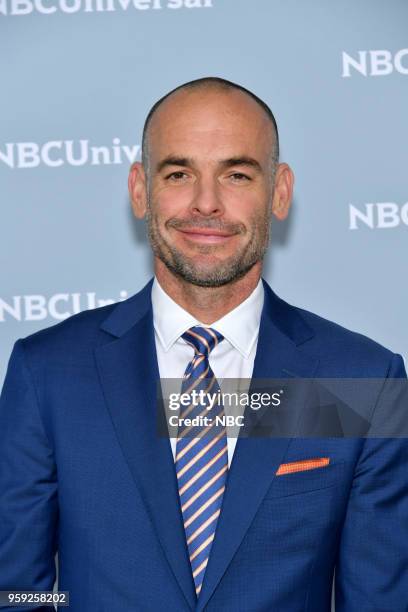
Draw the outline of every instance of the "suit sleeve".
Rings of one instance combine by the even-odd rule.
[[[0,398],[0,590],[52,590],[56,575],[55,560],[58,518],[57,477],[53,451],[46,434],[40,412],[40,407],[26,358],[23,341],[19,340],[15,344],[9,363],[5,381]],[[18,610],[51,610],[51,607],[40,607],[19,607]],[[16,607],[0,606],[0,610],[16,610]]]
[[[345,519],[340,537],[335,579],[335,590],[336,612],[407,612],[408,607],[408,438],[389,438],[367,438],[358,463],[356,467]],[[391,361],[387,380],[393,378],[407,378],[402,358],[396,354]]]

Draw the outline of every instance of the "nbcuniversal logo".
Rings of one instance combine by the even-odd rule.
[[[392,74],[395,71],[403,75],[408,75],[408,48],[398,50],[394,55],[390,50],[370,50],[358,51],[357,56],[353,56],[344,51],[342,53],[342,77],[350,77],[354,74],[359,74],[363,76],[384,76]]]
[[[358,208],[352,204],[349,204],[349,230],[357,230],[364,226],[370,229],[392,229],[402,225],[408,226],[408,202],[400,206],[398,204],[390,202],[385,202],[381,203],[365,203],[362,208]]]
[[[90,310],[128,299],[128,292],[125,290],[120,290],[118,299],[110,298],[97,298],[96,292],[76,293],[58,293],[48,296],[39,294],[25,295],[17,295],[6,301],[0,297],[0,324],[11,320],[20,321],[41,321],[50,318],[57,321],[61,321],[84,310]]]
[[[27,142],[7,143],[0,147],[0,163],[12,168],[24,169],[33,168],[44,165],[50,168],[57,168],[65,165],[76,166],[94,165],[92,166],[129,163],[133,163],[139,155],[141,148],[139,144],[131,145],[121,144],[120,138],[114,137],[110,145],[91,145],[89,139],[73,140],[53,140],[41,144],[34,142]]]
[[[50,15],[59,12],[67,14],[72,14],[80,12],[88,13],[99,12],[109,12],[133,10],[144,12],[151,10],[158,11],[162,9],[176,9],[213,8],[213,0],[0,0],[0,15],[11,16],[25,16],[34,12],[44,15]]]

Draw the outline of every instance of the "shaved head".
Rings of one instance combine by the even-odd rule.
[[[256,278],[260,272],[263,258],[269,243],[269,232],[272,215],[280,219],[285,219],[289,208],[293,182],[293,174],[287,164],[278,162],[279,148],[276,123],[270,108],[251,92],[240,86],[223,79],[212,77],[189,82],[178,87],[156,102],[147,116],[143,134],[142,162],[134,162],[130,173],[129,186],[136,217],[146,217],[148,233],[155,259],[157,277],[171,284],[177,282],[189,287],[214,288],[238,282],[244,278]]]
[[[146,118],[143,129],[142,146],[142,161],[146,174],[149,175],[150,165],[149,135],[151,126],[155,116],[164,103],[184,93],[195,92],[216,92],[223,93],[240,92],[255,101],[260,111],[265,114],[270,123],[272,136],[271,149],[271,170],[273,175],[278,163],[279,155],[279,141],[278,130],[275,118],[271,110],[267,104],[252,92],[242,86],[222,78],[216,77],[205,77],[182,84],[169,92],[157,101],[150,110]]]

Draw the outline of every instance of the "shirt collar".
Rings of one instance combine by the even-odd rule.
[[[252,293],[241,303],[235,308],[210,326],[223,335],[244,357],[248,358],[252,348],[258,336],[260,321],[264,298],[264,291],[261,278]],[[185,331],[195,325],[208,326],[198,320],[179,305],[164,291],[155,277],[153,284],[151,297],[153,312],[154,327],[164,351],[167,352],[171,347]]]

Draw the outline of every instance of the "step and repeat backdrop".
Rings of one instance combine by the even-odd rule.
[[[46,0],[0,0],[0,191],[1,201],[0,246],[0,387],[3,380],[10,351],[15,340],[58,322],[77,312],[125,299],[139,290],[152,275],[152,262],[143,222],[133,219],[127,194],[127,175],[130,164],[140,158],[142,124],[151,105],[169,90],[186,81],[208,75],[220,76],[248,87],[268,103],[277,117],[281,140],[281,160],[290,163],[297,178],[293,207],[289,220],[273,224],[271,249],[266,260],[264,276],[282,298],[371,337],[407,358],[408,354],[408,179],[408,2],[404,0],[308,0]]]

